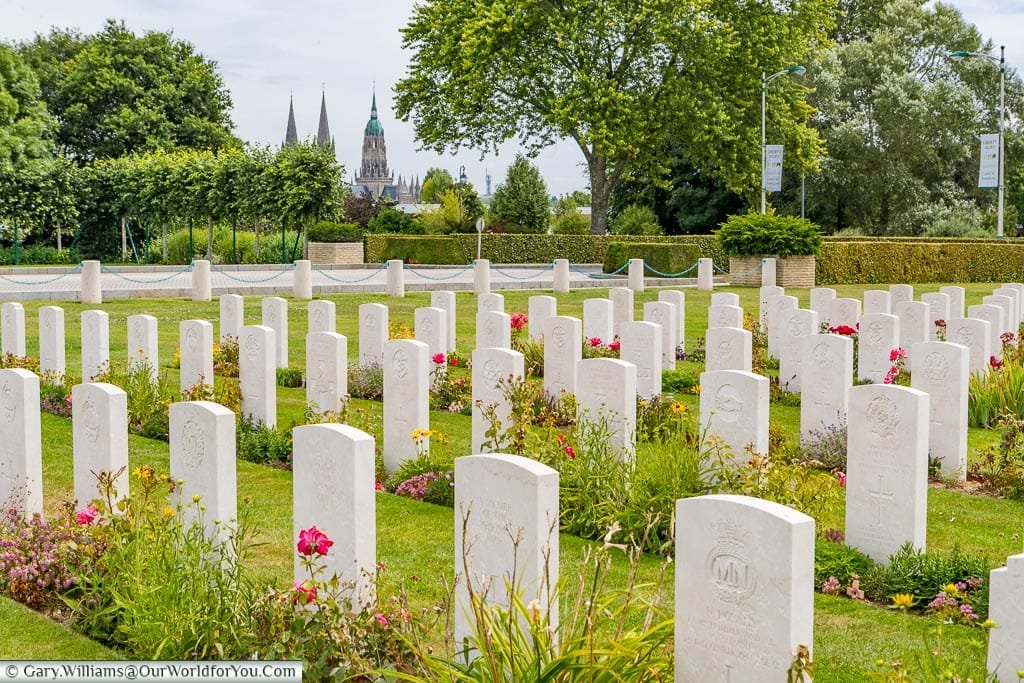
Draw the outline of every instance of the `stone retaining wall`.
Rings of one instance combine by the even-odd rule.
[[[360,264],[364,262],[364,248],[362,242],[340,243],[328,243],[310,242],[308,246],[309,260],[313,263],[319,265],[344,264]]]

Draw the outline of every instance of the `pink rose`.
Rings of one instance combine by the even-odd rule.
[[[309,581],[298,581],[292,586],[295,593],[292,599],[293,603],[300,603],[304,605],[308,604],[316,600],[317,596],[317,590],[315,584]]]
[[[87,526],[93,524],[99,515],[99,510],[95,505],[91,504],[76,513],[76,523],[82,526]]]
[[[333,543],[327,536],[314,525],[308,529],[300,531],[299,540],[297,546],[298,552],[303,555],[309,556],[314,554],[325,555],[330,549]]]

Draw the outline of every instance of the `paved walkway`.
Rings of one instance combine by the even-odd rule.
[[[191,273],[188,266],[132,266],[108,268],[103,266],[101,284],[104,299],[143,298],[178,298],[191,296]],[[0,268],[0,300],[33,300],[78,301],[80,292],[80,268]],[[213,266],[211,280],[213,296],[231,293],[254,295],[293,294],[293,266],[270,266]],[[365,292],[384,293],[386,284],[386,270],[384,266],[368,265],[352,267],[312,267],[313,294]],[[408,266],[404,268],[405,290],[410,291],[444,290],[461,291],[473,289],[473,266]],[[553,285],[553,270],[551,265],[519,266],[499,266],[492,264],[490,269],[491,287],[495,290],[528,289],[551,289]],[[570,267],[570,284],[571,288],[626,286],[625,274],[611,277],[602,275],[600,265]],[[696,278],[647,278],[648,286],[695,286]]]

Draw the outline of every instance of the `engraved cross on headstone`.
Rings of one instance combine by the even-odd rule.
[[[869,488],[868,494],[877,501],[877,520],[876,524],[880,526],[882,521],[881,519],[882,511],[883,499],[890,500],[894,498],[894,494],[892,492],[884,493],[884,475],[879,473],[878,477],[879,481],[879,485],[877,490],[872,490]]]
[[[827,397],[827,391],[823,388],[815,399],[815,406],[823,408],[827,408],[831,406],[831,404]]]
[[[944,424],[943,420],[938,416],[937,407],[936,405],[931,405],[931,413],[929,421],[931,425],[940,425]]]

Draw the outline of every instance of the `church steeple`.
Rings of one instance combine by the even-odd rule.
[[[293,97],[290,96],[289,107],[289,111],[284,145],[297,144],[298,140],[293,104]]]
[[[360,172],[356,180],[358,184],[365,185],[368,190],[375,198],[380,197],[385,187],[391,185],[395,180],[388,167],[383,127],[380,122],[374,92],[372,98],[370,117],[365,127]]]
[[[322,93],[322,98],[319,119],[318,129],[316,141],[318,146],[323,147],[333,146],[333,142],[330,133],[326,108],[325,93]]]

